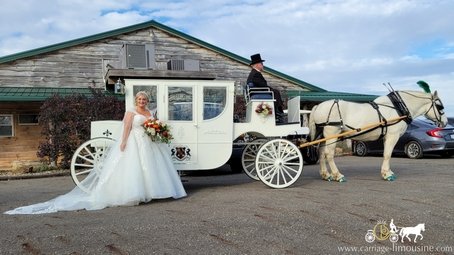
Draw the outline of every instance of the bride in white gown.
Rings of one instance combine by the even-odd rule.
[[[127,111],[123,120],[122,136],[113,146],[102,163],[95,167],[92,171],[83,181],[84,187],[92,187],[87,193],[76,186],[72,191],[45,202],[22,207],[5,212],[5,214],[38,214],[85,209],[90,210],[98,210],[107,207],[137,205],[142,202],[148,202],[153,199],[168,198],[180,198],[186,196],[182,183],[168,153],[165,144],[152,142],[150,138],[145,134],[143,126],[145,120],[152,117],[152,112],[146,108],[149,100],[147,93],[140,91],[135,96],[136,104],[135,111]]]

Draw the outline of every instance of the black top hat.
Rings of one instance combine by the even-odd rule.
[[[264,62],[266,60],[262,60],[260,54],[253,54],[255,55],[251,55],[251,60],[250,65],[252,65],[258,63]]]

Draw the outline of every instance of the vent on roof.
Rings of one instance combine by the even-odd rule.
[[[168,61],[167,65],[168,69],[169,70],[188,71],[200,71],[200,69],[199,60],[195,60],[187,59],[183,60],[179,59],[175,59]]]
[[[121,52],[121,67],[131,69],[154,69],[155,65],[155,52],[153,44],[125,44]]]

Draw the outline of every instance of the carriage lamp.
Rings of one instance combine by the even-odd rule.
[[[241,83],[237,82],[235,86],[235,95],[237,95],[238,96],[243,94],[243,85],[242,87]]]
[[[124,85],[119,77],[116,83],[115,82],[115,86],[114,93],[117,94],[124,94]]]

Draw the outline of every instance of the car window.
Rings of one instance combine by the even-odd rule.
[[[412,123],[408,126],[407,130],[413,130],[417,128],[417,126]]]

